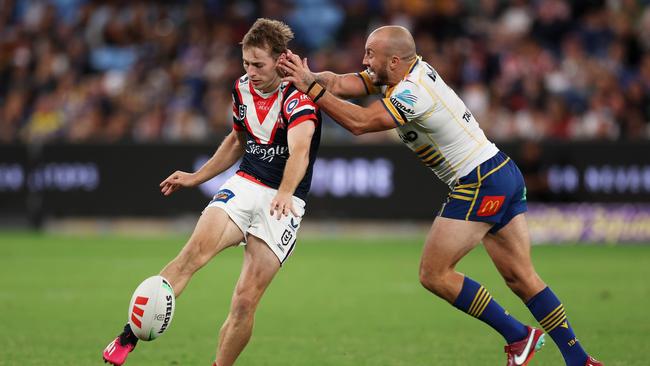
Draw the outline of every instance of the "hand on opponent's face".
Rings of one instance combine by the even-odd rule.
[[[298,55],[293,53],[290,49],[286,52],[279,56],[278,63],[278,67],[285,76],[283,77],[283,81],[292,82],[301,92],[306,92],[311,84],[315,79],[308,66],[307,58],[301,59]]]

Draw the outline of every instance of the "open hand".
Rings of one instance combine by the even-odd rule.
[[[309,87],[315,79],[308,66],[307,62],[307,58],[301,59],[300,57],[289,50],[286,53],[281,55],[278,61],[278,67],[283,73],[285,76],[281,79],[284,81],[293,83],[301,92],[306,93]]]
[[[161,191],[163,195],[168,196],[183,187],[191,187],[196,186],[198,182],[194,174],[181,171],[176,171],[173,173],[159,184]]]
[[[292,194],[287,193],[278,191],[276,195],[271,202],[270,209],[270,215],[275,216],[277,220],[280,220],[282,216],[287,216],[291,212],[294,217],[301,217],[294,208],[293,205],[293,198]]]

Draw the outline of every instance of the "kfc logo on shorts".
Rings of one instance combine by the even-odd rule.
[[[477,216],[490,216],[494,215],[499,212],[503,205],[504,200],[506,196],[484,196],[482,201],[477,212]]]

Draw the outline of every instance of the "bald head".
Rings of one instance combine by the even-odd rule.
[[[377,29],[370,34],[366,42],[363,64],[367,68],[368,74],[372,82],[376,85],[396,85],[407,74],[410,67],[416,59],[415,41],[409,31],[405,28],[400,26],[385,26]]]
[[[377,29],[370,34],[368,38],[368,44],[372,43],[378,49],[382,49],[387,56],[397,56],[401,59],[411,61],[416,57],[416,48],[414,40],[410,32],[405,28],[401,26],[384,26]]]

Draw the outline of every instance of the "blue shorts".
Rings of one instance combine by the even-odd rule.
[[[494,224],[489,233],[495,233],[507,224],[514,216],[527,211],[526,194],[526,189],[523,177],[516,164],[503,152],[499,152],[491,158],[481,164],[471,172],[460,179],[449,194],[439,213],[439,216],[454,219],[485,222]]]

